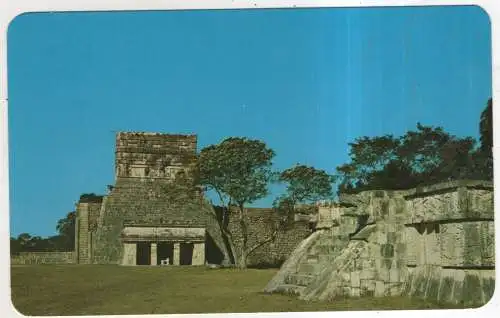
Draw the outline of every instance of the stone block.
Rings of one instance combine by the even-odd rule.
[[[407,249],[407,244],[405,243],[396,243],[395,246],[395,252],[398,257],[404,257],[402,256],[406,255]]]
[[[386,258],[392,258],[394,255],[394,245],[392,244],[382,244],[381,246],[380,253],[381,257]]]
[[[381,281],[388,282],[389,282],[390,278],[390,270],[386,268],[379,268],[377,272],[376,279]]]
[[[479,230],[481,243],[480,242],[481,250],[481,264],[485,266],[494,266],[495,262],[495,238],[494,225],[494,221],[480,222],[480,226]]]
[[[370,254],[370,250],[369,245],[368,247],[363,249],[360,254],[360,258],[364,259],[369,258]]]
[[[463,211],[463,207],[461,205],[460,196],[457,191],[449,191],[451,192],[431,194],[426,196],[413,198],[409,200],[411,212],[411,221],[407,223],[414,223],[429,222],[454,218],[458,218]]]
[[[489,302],[493,296],[493,295],[495,288],[495,270],[484,270],[486,271],[481,271],[482,289],[483,287],[484,303],[485,303]]]
[[[173,260],[173,265],[180,265],[180,243],[174,243]]]
[[[400,269],[398,268],[394,267],[389,270],[389,282],[394,283],[400,282]]]
[[[469,222],[445,224],[441,226],[440,250],[442,259],[441,264],[444,266],[494,266],[494,234],[492,221],[481,221],[479,222]]]
[[[376,286],[375,280],[371,279],[361,279],[360,282],[360,288],[363,290],[370,291],[374,291]]]
[[[155,243],[151,243],[150,252],[150,264],[153,265],[157,265],[157,244]]]
[[[412,295],[413,279],[414,281],[415,275],[415,268],[410,267],[408,268],[407,269],[405,275],[406,279],[404,281],[402,289],[402,294],[405,295]]]
[[[441,255],[440,238],[437,232],[427,233],[424,237],[425,243],[425,264],[432,265],[442,265],[441,259]]]
[[[339,276],[340,276],[342,284],[345,285],[349,285],[350,287],[351,281],[351,272],[347,271],[342,271]]]
[[[383,231],[377,231],[376,234],[376,243],[381,244],[386,244],[387,242],[387,232]]]
[[[343,288],[339,288],[339,296],[344,297],[349,297],[351,294],[351,288],[349,287],[341,287]]]
[[[452,298],[451,301],[456,304],[458,304],[466,301],[466,299],[464,299],[464,285],[465,273],[464,271],[456,270],[457,273],[461,273],[463,277],[459,277],[461,278],[455,276],[453,288]]]
[[[385,296],[385,283],[386,282],[377,280],[375,283],[375,287],[374,296],[377,297],[381,297]]]
[[[363,261],[360,259],[356,259],[353,261],[354,265],[354,270],[358,272],[362,270],[363,270]]]
[[[428,263],[426,262],[427,248],[425,242],[425,238],[423,237],[413,246],[415,247],[416,265],[419,266],[425,265]]]
[[[396,232],[388,232],[387,235],[387,239],[388,243],[393,244],[395,244],[397,241],[396,237]]]
[[[402,294],[402,290],[403,284],[401,283],[386,283],[385,287],[386,291],[385,290],[386,296],[399,296]]]
[[[468,198],[468,203],[467,216],[470,217],[485,218],[489,218],[493,219],[494,213],[494,203],[493,196],[494,194],[492,190],[484,189],[468,189],[467,194]]]
[[[463,289],[463,299],[466,305],[470,305],[471,306],[483,303],[484,298],[483,293],[483,289],[480,283],[482,283],[477,270],[471,270],[466,272],[464,280]]]
[[[414,272],[414,277],[412,281],[412,285],[410,293],[413,295],[420,297],[425,297],[425,292],[426,292],[429,275],[430,275],[428,267],[424,267],[419,269]]]
[[[424,297],[431,300],[435,302],[438,300],[438,297],[441,279],[440,272],[441,271],[437,270],[431,272],[428,278],[427,284]]]
[[[192,260],[192,265],[204,265],[205,261],[205,243],[196,243],[194,244]]]
[[[440,281],[440,285],[438,295],[438,301],[443,302],[450,302],[452,299],[453,295],[454,279],[452,275],[443,275]]]
[[[360,273],[360,279],[363,280],[370,280],[375,278],[375,272],[374,268],[366,268],[368,269],[363,269]]]
[[[351,280],[351,286],[354,287],[359,288],[360,286],[360,273],[356,271],[357,272],[351,272],[350,276]]]
[[[365,270],[370,269],[375,267],[375,260],[371,258],[365,258],[361,259],[361,261],[363,270]]]
[[[369,243],[368,247],[369,253],[369,258],[372,259],[380,258],[380,253],[381,245],[379,244],[373,243]]]
[[[389,244],[390,243],[394,243],[395,239],[395,234],[398,230],[398,226],[394,223],[392,222],[386,223],[385,230],[388,235],[390,233],[394,236],[388,236]],[[389,240],[390,237],[391,240]]]
[[[351,290],[351,295],[349,296],[354,297],[360,297],[361,295],[361,289],[359,288],[352,287]]]
[[[124,247],[123,245],[124,250],[122,264],[126,266],[136,265],[136,252],[137,248],[135,243],[124,243]]]

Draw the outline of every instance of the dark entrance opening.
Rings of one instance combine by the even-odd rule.
[[[180,265],[192,265],[192,260],[194,245],[193,243],[180,243]]]
[[[173,245],[172,243],[164,242],[159,242],[157,246],[157,265],[161,265],[161,261],[166,259],[168,258],[169,259],[168,264],[171,265],[173,264]]]
[[[151,247],[149,242],[138,242],[137,245],[136,264],[139,265],[151,265],[151,257],[150,255]]]
[[[206,261],[210,264],[221,264],[224,258],[224,255],[219,248],[211,236],[207,233],[206,239],[205,248]]]

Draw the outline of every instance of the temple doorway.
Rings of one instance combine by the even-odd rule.
[[[155,265],[161,265],[161,261],[164,260],[168,259],[168,265],[173,265],[173,249],[174,251],[173,243],[163,242],[159,242],[157,246],[157,264]]]
[[[192,259],[193,255],[194,245],[193,243],[180,243],[180,265],[192,265]]]
[[[139,265],[151,265],[151,247],[149,242],[139,242],[137,243],[136,264]]]

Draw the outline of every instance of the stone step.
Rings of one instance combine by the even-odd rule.
[[[276,288],[276,292],[288,295],[292,295],[296,296],[300,295],[302,291],[306,288],[305,286],[301,286],[290,284],[284,284],[282,285],[281,285]]]
[[[301,263],[299,266],[299,270],[297,271],[301,274],[307,275],[310,274],[314,274],[318,272],[321,266],[322,265],[318,262],[319,263]]]
[[[315,254],[328,254],[337,252],[339,250],[338,246],[324,245],[320,245],[322,246],[314,246],[311,250],[312,253]]]
[[[338,255],[330,254],[321,254],[317,256],[319,257],[318,258],[319,262],[324,263],[324,262],[329,263],[333,262],[337,256]]]
[[[319,257],[318,255],[314,255],[308,254],[305,259],[305,263],[318,263],[319,261]]]
[[[308,286],[316,277],[315,275],[303,274],[289,274],[285,279],[285,283],[287,284],[301,286]]]
[[[331,253],[333,254],[308,254],[303,261],[303,263],[314,263],[331,262],[339,255]]]

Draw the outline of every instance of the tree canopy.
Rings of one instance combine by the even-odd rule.
[[[477,142],[471,137],[458,137],[447,132],[441,127],[425,126],[419,123],[416,128],[399,137],[391,135],[372,137],[362,136],[349,144],[351,161],[336,168],[341,180],[339,187],[339,192],[357,192],[365,190],[382,189],[406,189],[420,185],[458,179],[492,179],[492,103],[490,99],[481,115],[480,125],[481,145],[477,148]]]
[[[39,236],[32,236],[28,233],[21,233],[17,238],[11,237],[10,240],[10,248],[11,254],[16,254],[20,252],[39,252],[62,251],[70,251],[74,250],[75,238],[75,222],[76,216],[75,212],[69,212],[65,217],[58,220],[56,228],[58,232],[58,235],[43,238]]]
[[[493,103],[490,97],[485,108],[481,114],[480,121],[480,134],[481,150],[485,153],[491,153],[493,146],[493,124],[492,111]]]
[[[217,218],[220,228],[232,257],[232,262],[237,262],[240,268],[246,268],[248,255],[269,238],[265,238],[254,246],[248,246],[248,220],[244,206],[268,195],[268,186],[273,176],[271,169],[273,158],[275,154],[264,142],[246,138],[232,137],[224,140],[218,144],[209,146],[201,150],[198,163],[199,169],[199,179],[201,184],[217,193],[224,208],[222,212],[222,218]],[[237,248],[234,243],[233,236],[228,227],[231,210],[234,205],[237,209],[240,228],[242,235],[241,245]]]
[[[206,147],[201,151],[199,159],[199,173],[200,183],[214,190],[220,195],[228,198],[230,202],[239,206],[253,202],[264,197],[268,194],[268,184],[272,177],[271,167],[273,158],[275,154],[273,150],[268,148],[264,142],[245,138],[239,138],[234,137],[226,139],[219,144]]]
[[[293,202],[298,203],[308,203],[326,199],[331,197],[333,195],[332,190],[332,184],[334,181],[334,177],[326,173],[325,171],[316,169],[316,168],[304,165],[298,165],[285,170],[279,175],[279,181],[287,184],[286,193],[285,195]]]

